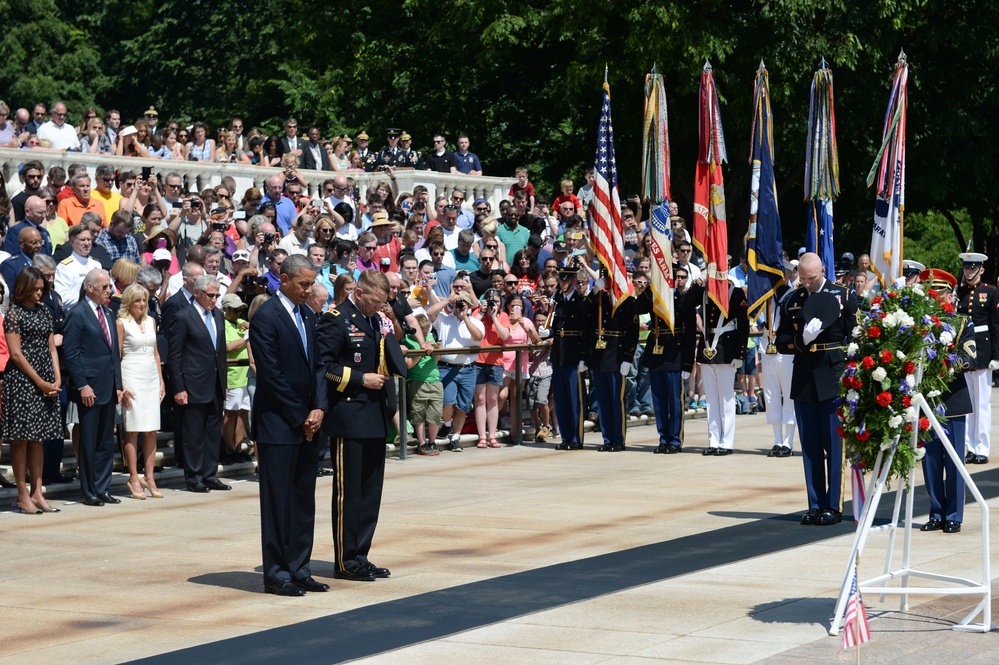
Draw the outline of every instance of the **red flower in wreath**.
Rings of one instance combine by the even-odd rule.
[[[919,430],[924,431],[930,429],[930,423],[928,418],[924,417],[919,419]]]
[[[838,436],[841,438],[845,438],[845,433],[842,427],[837,427],[836,431],[837,431]]]
[[[856,435],[857,440],[862,442],[867,441],[870,437],[870,430],[865,430],[860,432]]]
[[[912,427],[910,423],[906,423],[904,427],[904,431],[906,432],[910,432],[912,431]]]
[[[911,406],[911,397],[907,396],[904,396],[902,401],[903,405],[903,406],[907,408]]]
[[[894,356],[890,350],[886,349],[881,352],[880,357],[882,363],[887,364],[891,363],[894,358]]]
[[[860,379],[856,377],[851,377],[850,387],[856,390],[858,390],[863,387],[863,383]]]
[[[861,367],[866,370],[871,368],[875,365],[875,361],[869,356],[865,356],[861,362]]]
[[[881,303],[882,301],[882,296],[878,296],[871,300],[872,305],[876,305]]]
[[[887,391],[883,391],[877,395],[876,400],[877,404],[881,407],[886,407],[890,404],[892,400],[892,396],[891,392]]]
[[[871,326],[868,331],[868,336],[871,338],[877,338],[881,336],[881,331],[880,327],[876,326]]]
[[[951,303],[942,303],[942,307],[946,314],[953,315],[955,312],[955,306]]]
[[[916,368],[914,363],[908,360],[904,366],[904,370],[906,374],[912,374],[915,372]]]

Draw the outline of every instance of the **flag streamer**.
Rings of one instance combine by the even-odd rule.
[[[826,276],[831,278],[835,273],[834,228],[833,203],[840,193],[839,173],[834,96],[833,75],[823,60],[819,70],[814,74],[810,95],[804,190],[807,204],[806,241],[805,246],[807,251],[817,253],[822,261]]]
[[[885,116],[882,143],[875,162],[868,177],[868,187],[875,185],[876,199],[871,248],[871,268],[884,286],[901,277],[903,246],[905,173],[905,141],[907,118],[907,87],[908,65],[906,55],[902,52],[895,67],[888,107]]]
[[[749,231],[747,244],[748,282],[748,316],[754,319],[784,281],[782,232],[778,208],[773,162],[773,141],[768,72],[761,61],[754,85],[754,113],[752,127],[752,178]]]
[[[655,204],[671,198],[670,187],[670,159],[667,106],[662,77],[654,65],[652,71],[646,78],[645,89],[645,110],[643,136],[643,177],[642,199]]]
[[[624,260],[621,209],[614,145],[609,86],[605,74],[602,103],[594,168],[594,199],[590,206],[592,239],[595,254],[607,272],[606,281],[613,305],[613,312],[630,294]]]
[[[727,318],[729,307],[728,257],[726,212],[722,163],[727,161],[718,96],[710,63],[706,63],[702,72],[700,90],[698,163],[695,171],[694,212],[692,242],[702,254],[707,264],[706,279],[706,294]]]

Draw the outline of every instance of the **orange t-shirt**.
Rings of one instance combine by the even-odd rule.
[[[93,197],[91,197],[87,206],[82,205],[75,195],[60,202],[57,211],[57,215],[66,221],[69,227],[78,224],[83,214],[87,212],[93,212],[100,215],[106,227],[107,219],[103,202]]]

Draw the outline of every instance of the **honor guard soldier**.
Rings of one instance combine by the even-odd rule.
[[[374,566],[367,558],[378,519],[384,475],[385,445],[393,415],[387,406],[388,382],[395,376],[406,376],[406,367],[400,347],[394,335],[383,336],[377,309],[388,300],[390,286],[384,274],[376,270],[361,272],[354,292],[336,308],[321,316],[317,329],[317,345],[328,383],[327,395],[329,410],[327,419],[333,436],[334,478],[332,512],[335,565],[334,578],[368,582],[389,576],[389,570]]]
[[[388,166],[395,168],[409,166],[408,161],[404,152],[398,145],[402,133],[401,129],[395,128],[386,129],[388,146],[379,153],[377,157],[377,168]]]
[[[749,325],[745,292],[730,280],[729,289],[729,313],[727,319],[712,300],[704,298],[706,286],[696,282],[688,291],[683,300],[683,323],[685,331],[698,331],[697,316],[701,315],[701,335],[688,334],[684,336],[684,366],[692,366],[695,359],[700,368],[707,406],[708,432],[708,446],[702,454],[721,456],[732,454],[734,450],[735,420],[735,396],[733,388],[737,368],[742,366],[748,343]]]
[[[652,288],[647,288],[635,298],[636,313],[641,314],[651,313],[652,317],[645,346],[640,361],[642,367],[647,368],[657,429],[659,433],[659,444],[653,453],[660,454],[674,454],[680,452],[683,441],[683,434],[685,378],[689,378],[693,365],[693,358],[688,359],[689,364],[683,364],[683,324],[677,316],[672,331],[664,319],[654,311],[654,296]],[[674,313],[682,312],[681,304],[682,296],[673,288],[662,297],[674,299]]]
[[[911,286],[921,282],[921,275],[926,269],[925,265],[919,262],[911,260],[903,260],[902,265],[902,274],[906,281],[906,286]]]
[[[821,260],[816,253],[807,253],[800,256],[798,269],[801,286],[790,293],[783,301],[776,342],[777,352],[794,355],[790,396],[793,400],[800,438],[809,509],[800,521],[804,525],[832,525],[841,521],[844,456],[842,439],[837,432],[838,423],[835,401],[839,394],[840,381],[846,361],[846,343],[856,323],[856,302],[844,287],[826,280]]]
[[[946,533],[955,533],[961,530],[965,497],[964,481],[958,470],[954,459],[948,454],[935,432],[932,438],[926,445],[922,466],[925,484],[931,503],[928,521],[921,527],[921,531],[942,530]],[[976,343],[974,330],[967,318],[959,314],[953,318],[954,351],[958,360],[951,365],[956,373],[942,399],[945,410],[942,425],[955,451],[958,460],[962,460],[964,451],[966,415],[972,412],[969,384],[962,374],[976,367]],[[920,281],[929,288],[938,292],[938,299],[944,303],[953,302],[953,294],[957,281],[955,277],[944,271],[936,269],[927,269],[920,274]]]
[[[999,288],[982,282],[983,266],[988,257],[980,253],[965,252],[959,255],[963,262],[963,282],[957,289],[957,310],[961,314],[968,317],[974,327],[977,355],[974,368],[965,374],[969,387],[973,409],[967,419],[966,438],[967,450],[965,462],[979,464],[988,464],[992,418],[991,413],[991,382],[992,372],[999,369]]]
[[[377,157],[378,156],[369,149],[369,136],[366,131],[362,131],[357,136],[357,150],[361,160],[361,163],[364,165],[366,170],[372,170]],[[367,166],[370,160],[371,161],[372,169],[368,169]]]
[[[411,146],[412,137],[406,131],[402,131],[400,138],[400,143],[401,151],[405,157],[405,163],[400,166],[416,169],[422,169],[422,158],[421,153],[412,149]]]
[[[784,267],[785,282],[779,286],[766,305],[769,321],[764,323],[762,341],[764,352],[761,359],[761,371],[766,412],[766,419],[773,429],[774,443],[767,457],[790,457],[792,453],[794,436],[796,425],[793,402],[790,395],[792,372],[793,356],[778,352],[776,344],[776,333],[780,323],[782,300],[794,290],[789,287],[793,266],[786,261]]]
[[[553,368],[552,383],[554,404],[562,441],[555,447],[559,450],[580,450],[583,445],[583,421],[584,397],[580,371],[584,369],[588,355],[590,332],[589,309],[590,305],[587,298],[575,288],[578,269],[574,267],[558,269],[559,291],[553,296],[547,325],[538,330],[542,338],[553,338],[551,361]]]
[[[628,294],[615,309],[611,294],[606,291],[606,275],[596,280],[594,288],[588,297],[590,304],[590,319],[589,328],[592,333],[588,365],[596,399],[598,404],[599,424],[604,442],[597,451],[619,452],[625,450],[626,409],[624,401],[625,377],[630,373],[639,337],[639,325],[634,298]]]

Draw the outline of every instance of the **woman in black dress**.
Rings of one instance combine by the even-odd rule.
[[[61,438],[62,434],[59,400],[61,378],[56,353],[52,320],[48,309],[39,303],[48,290],[48,283],[37,268],[27,266],[18,274],[4,326],[10,357],[4,377],[0,423],[0,435],[11,442],[12,463],[18,490],[17,506],[20,512],[30,514],[59,511],[49,505],[42,492],[43,439]],[[25,482],[26,467],[30,477],[31,487],[29,492]]]

